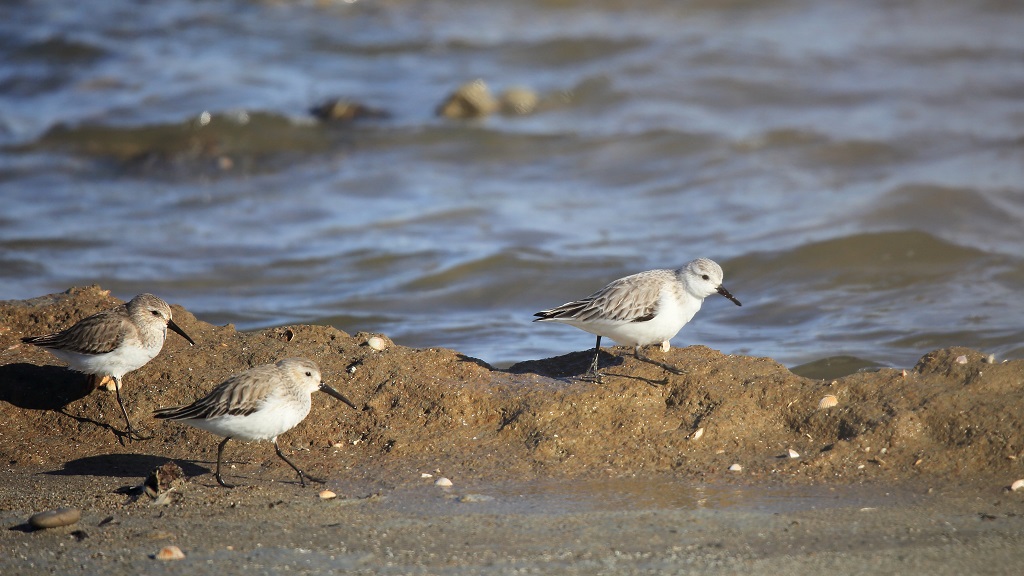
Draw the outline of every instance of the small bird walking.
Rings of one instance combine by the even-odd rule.
[[[535,313],[535,322],[559,322],[574,326],[597,336],[594,358],[583,379],[597,381],[602,380],[598,368],[601,339],[606,336],[622,345],[632,345],[636,358],[677,374],[683,373],[679,368],[646,357],[641,351],[642,346],[666,343],[688,323],[700,308],[705,297],[717,293],[727,298],[737,305],[742,305],[722,284],[724,273],[718,264],[708,258],[697,258],[677,270],[662,269],[646,271],[616,280],[588,297]]]
[[[154,412],[155,418],[179,421],[224,437],[218,447],[215,477],[220,485],[231,489],[235,486],[224,481],[221,472],[222,453],[227,442],[234,438],[248,441],[269,439],[273,443],[277,455],[297,473],[301,485],[305,487],[305,479],[321,483],[325,481],[310,476],[302,471],[282,453],[277,441],[277,436],[295,427],[307,416],[311,408],[311,394],[316,391],[326,392],[354,409],[359,409],[348,399],[322,381],[320,369],[314,361],[303,358],[285,358],[276,363],[258,366],[232,376],[212,390],[207,396],[187,406],[163,408]]]
[[[151,437],[141,435],[132,425],[120,394],[121,379],[125,374],[143,366],[159,354],[162,349],[168,328],[185,338],[191,346],[196,343],[173,320],[170,306],[163,300],[151,294],[145,293],[136,296],[126,303],[88,317],[62,331],[45,335],[24,337],[22,342],[46,348],[56,357],[68,363],[70,368],[91,375],[93,381],[102,376],[110,376],[114,381],[115,393],[126,423],[125,436],[133,440],[143,440]]]

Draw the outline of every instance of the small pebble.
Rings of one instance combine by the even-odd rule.
[[[494,98],[486,84],[481,78],[462,85],[435,109],[437,116],[453,119],[484,117],[498,110],[500,106],[498,100]]]
[[[742,467],[739,463],[734,463],[727,469],[730,471],[734,472],[738,472],[742,471]]]
[[[1010,487],[1012,491],[1017,491],[1023,489],[1024,489],[1024,479],[1020,479],[1013,482]]]
[[[434,481],[434,486],[445,487],[451,487],[453,484],[451,480],[445,477],[441,477]]]
[[[421,473],[421,478],[429,478],[433,477],[433,474],[424,472],[425,473]]]
[[[493,501],[494,497],[482,494],[466,494],[459,497],[456,501],[463,503],[475,503]]]
[[[511,115],[526,115],[535,111],[539,102],[538,94],[529,88],[517,87],[513,87],[502,92],[499,97],[501,108],[503,113]]]
[[[319,499],[325,500],[332,499],[337,497],[336,493],[330,490],[324,490],[319,493]]]
[[[61,508],[55,510],[47,511],[38,513],[30,517],[28,522],[33,528],[40,529],[52,528],[71,525],[79,521],[81,517],[81,511],[73,508]]]
[[[177,546],[171,545],[163,548],[153,557],[156,559],[165,561],[174,560],[180,560],[185,558],[185,554]]]

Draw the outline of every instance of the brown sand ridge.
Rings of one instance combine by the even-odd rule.
[[[601,361],[608,376],[599,384],[567,378],[586,369],[589,352],[517,364],[505,372],[448,349],[413,349],[390,344],[380,352],[367,347],[368,333],[351,336],[332,327],[301,325],[245,333],[203,322],[179,306],[173,306],[174,320],[198,343],[194,348],[171,332],[160,356],[125,378],[122,392],[132,420],[155,438],[122,446],[114,432],[125,426],[112,392],[85,390],[85,376],[68,370],[45,350],[20,343],[20,337],[54,331],[120,302],[95,285],[26,301],[0,302],[0,454],[13,468],[72,469],[87,475],[92,468],[140,478],[168,458],[181,462],[190,476],[203,476],[212,468],[219,438],[184,425],[151,419],[154,408],[189,403],[235,372],[290,356],[308,356],[320,364],[325,380],[363,408],[357,412],[325,395],[315,395],[311,414],[301,425],[280,437],[282,449],[311,474],[339,478],[409,477],[409,471],[440,471],[452,477],[518,478],[599,474],[671,473],[697,479],[775,479],[797,483],[881,481],[987,482],[1002,486],[1023,475],[1020,415],[1024,413],[1024,360],[990,364],[981,352],[956,347],[927,353],[913,369],[860,373],[829,382],[798,377],[772,359],[726,355],[702,346],[671,350],[664,360],[687,369],[680,377],[634,359],[629,348],[611,348]],[[237,466],[228,474],[294,480],[267,444],[232,442],[226,457]],[[838,397],[837,407],[817,408],[825,394]],[[744,468],[740,473],[726,471],[735,462]]]

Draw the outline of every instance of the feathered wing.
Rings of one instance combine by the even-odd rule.
[[[23,342],[43,347],[52,348],[83,354],[103,354],[115,350],[124,340],[128,331],[135,330],[127,315],[125,307],[121,307],[95,314],[86,318],[69,328],[62,331],[40,336],[22,338]],[[111,317],[118,318],[118,322],[112,322]]]
[[[273,370],[273,366],[262,366],[233,376],[219,385],[205,397],[185,406],[158,409],[154,413],[155,418],[176,420],[191,419],[207,419],[227,415],[245,416],[259,410],[273,389],[273,378],[259,377],[258,371]]]
[[[596,321],[629,323],[646,321],[652,319],[656,313],[663,282],[660,275],[673,273],[666,270],[653,270],[618,279],[587,298],[567,303],[552,309],[535,313],[536,321],[550,320],[559,321],[592,322]]]

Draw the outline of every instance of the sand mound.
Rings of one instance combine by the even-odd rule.
[[[151,419],[152,409],[191,402],[233,373],[287,356],[307,356],[319,362],[326,380],[363,408],[356,412],[325,395],[315,395],[311,415],[279,441],[312,474],[378,476],[389,471],[440,470],[463,476],[530,477],[540,475],[671,473],[696,477],[738,475],[726,469],[738,462],[743,478],[775,478],[789,482],[938,480],[1007,482],[1021,475],[1022,441],[1018,416],[1024,413],[1024,360],[992,364],[978,351],[951,347],[929,353],[910,371],[887,369],[826,381],[801,378],[770,359],[728,355],[700,346],[671,350],[663,360],[685,367],[688,373],[676,376],[632,358],[630,349],[610,349],[602,362],[607,376],[601,384],[573,380],[589,363],[589,352],[520,363],[503,372],[450,349],[409,349],[387,341],[379,352],[366,344],[371,334],[350,335],[330,327],[302,325],[245,333],[204,323],[179,306],[173,306],[174,320],[198,342],[195,348],[171,333],[160,356],[126,378],[122,392],[132,420],[155,435],[152,440],[120,444],[114,431],[125,427],[113,393],[87,389],[85,376],[68,370],[47,351],[20,343],[20,337],[61,329],[83,317],[119,303],[95,285],[32,300],[0,302],[0,455],[12,465],[62,468],[73,473],[142,475],[169,458],[182,461],[188,474],[204,474],[216,456],[217,437],[180,424]],[[231,443],[228,458],[241,466],[280,465],[268,445]],[[818,404],[827,394],[836,398],[835,407],[821,409]]]

